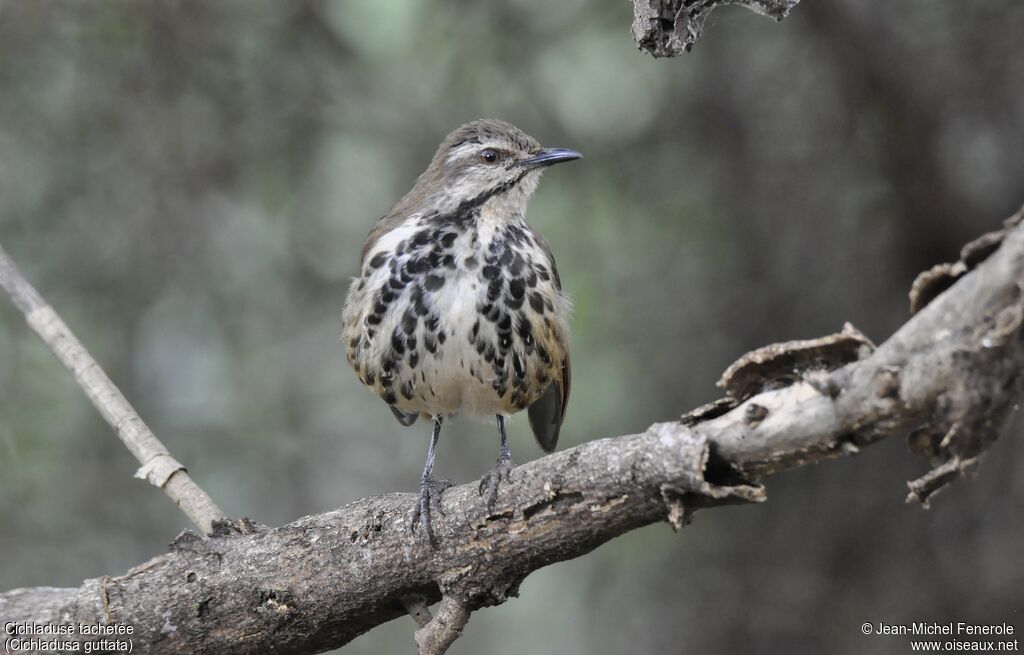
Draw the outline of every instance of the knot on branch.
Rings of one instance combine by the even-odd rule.
[[[268,526],[254,522],[249,517],[233,518],[226,518],[217,519],[212,522],[212,537],[227,537],[235,535],[247,535],[265,531],[269,529]]]
[[[486,568],[465,566],[445,572],[438,581],[443,597],[458,597],[461,603],[472,611],[477,609],[499,605],[519,595],[519,586],[527,574],[514,566],[501,571],[493,571],[479,570]]]

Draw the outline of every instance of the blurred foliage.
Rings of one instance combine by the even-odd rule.
[[[415,488],[428,435],[422,426],[403,430],[349,370],[337,340],[343,297],[371,222],[407,190],[447,131],[482,115],[510,120],[548,144],[580,149],[586,160],[549,173],[531,207],[530,219],[549,239],[574,302],[574,385],[563,444],[643,429],[716,397],[716,375],[743,351],[776,340],[819,336],[850,320],[879,342],[907,318],[906,293],[915,272],[953,255],[964,240],[996,225],[1024,200],[1024,55],[1024,5],[1018,0],[813,0],[778,26],[741,9],[714,13],[704,40],[685,58],[655,61],[637,53],[629,39],[629,2],[341,0],[334,2],[0,2],[0,240],[180,460],[228,512],[276,525],[374,493]],[[477,614],[452,653],[906,652],[905,641],[860,635],[863,621],[958,620],[1023,623],[1024,444],[1012,433],[982,467],[980,479],[945,492],[930,513],[902,505],[903,482],[924,470],[895,440],[856,458],[770,480],[770,504],[702,513],[680,536],[658,525],[624,536],[588,557],[539,572],[524,582],[521,599]],[[84,578],[117,573],[160,552],[186,521],[161,494],[131,476],[136,464],[11,306],[0,304],[0,587],[78,584]],[[475,479],[495,457],[493,426],[466,418],[450,422],[440,445],[438,471],[462,481]],[[406,652],[413,623],[404,618],[358,639],[346,653]],[[521,417],[513,421],[513,451],[520,462],[540,454]]]

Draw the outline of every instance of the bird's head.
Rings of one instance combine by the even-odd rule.
[[[535,190],[543,169],[553,164],[582,158],[578,152],[561,148],[545,148],[535,139],[509,123],[491,119],[482,119],[465,124],[448,135],[440,145],[427,170],[416,184],[420,197],[426,196],[454,207],[466,207],[479,206],[492,199],[499,202],[521,203],[524,210],[526,202]]]

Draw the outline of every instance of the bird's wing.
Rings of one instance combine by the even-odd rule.
[[[528,408],[528,415],[531,428],[540,446],[547,452],[552,452],[556,447],[561,425],[564,421],[571,385],[571,365],[569,351],[565,349],[562,363],[552,382],[541,396]],[[560,292],[562,288],[559,274],[549,244],[535,229],[533,233],[537,242],[547,255],[549,260],[556,287]]]
[[[546,452],[552,452],[557,444],[561,425],[564,420],[571,384],[571,366],[568,352],[566,352],[562,365],[552,382],[538,400],[531,404],[528,410],[529,423],[537,441]]]

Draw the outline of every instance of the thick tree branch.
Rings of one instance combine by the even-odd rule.
[[[632,26],[632,34],[637,47],[655,57],[673,57],[689,51],[702,35],[705,21],[709,14],[718,7],[728,5],[738,5],[779,21],[785,18],[791,9],[798,4],[799,0],[633,0],[634,10],[634,20]]]
[[[224,520],[224,515],[211,498],[191,479],[183,465],[174,458],[138,415],[123,395],[55,311],[24,277],[4,249],[0,246],[0,285],[24,314],[27,322],[74,378],[93,404],[141,465],[135,475],[162,489],[204,534],[212,534],[214,521]]]
[[[529,573],[549,564],[579,556],[628,530],[666,520],[678,529],[699,509],[724,504],[764,501],[765,492],[756,479],[775,472],[857,452],[884,437],[912,433],[911,448],[927,456],[937,468],[911,488],[920,500],[968,470],[992,443],[1021,392],[1024,261],[1024,229],[1017,214],[1004,231],[965,251],[964,261],[946,278],[914,285],[916,316],[876,350],[852,328],[819,340],[781,344],[749,354],[728,371],[722,382],[730,397],[638,434],[593,441],[516,468],[490,512],[472,484],[451,488],[442,499],[445,516],[437,522],[439,550],[409,532],[407,518],[414,494],[392,494],[362,499],[338,510],[304,518],[280,528],[207,539],[183,532],[168,552],[121,576],[86,581],[80,589],[20,589],[0,595],[0,617],[9,622],[123,622],[133,626],[136,653],[311,653],[338,647],[379,624],[411,612],[421,627],[415,636],[422,653],[443,653],[476,608],[505,602]],[[424,605],[443,600],[433,619]]]

